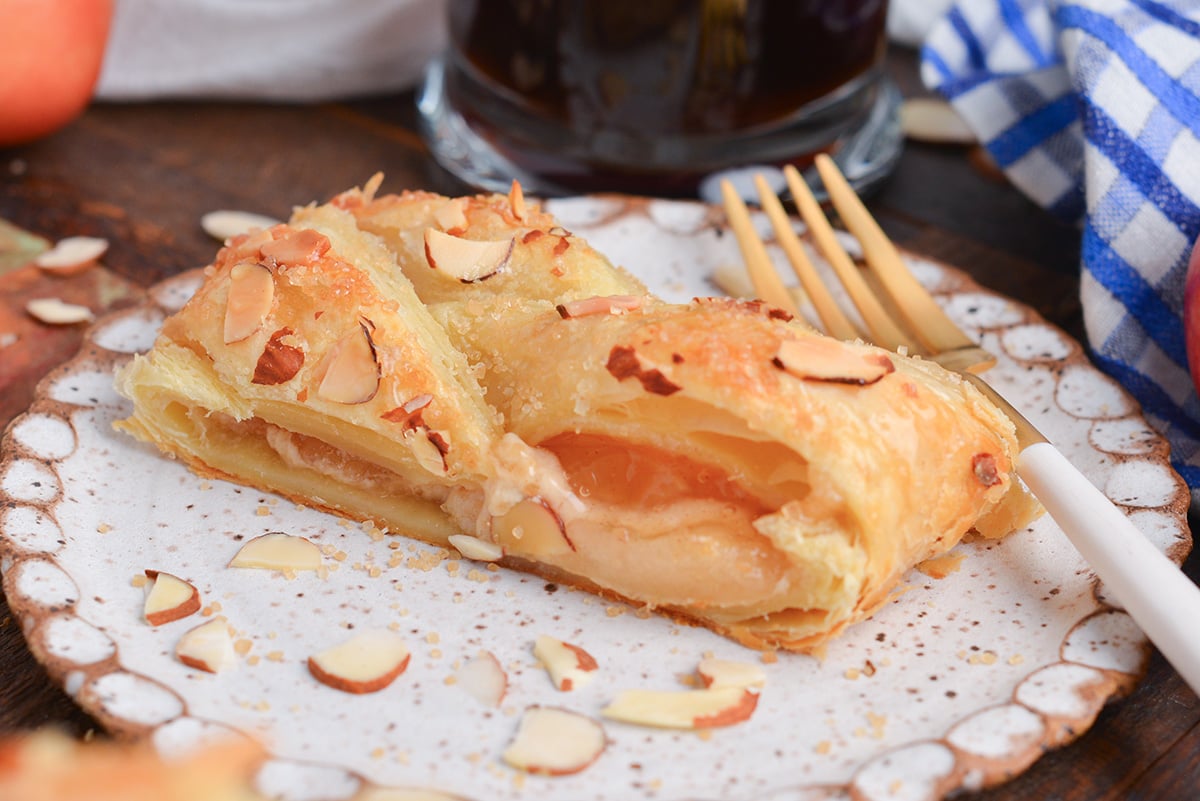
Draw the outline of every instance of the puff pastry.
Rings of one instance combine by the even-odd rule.
[[[822,336],[763,303],[704,298],[685,305],[667,304],[518,194],[448,198],[420,191],[377,197],[374,184],[297,211],[287,225],[235,239],[219,253],[196,297],[166,324],[156,346],[119,375],[118,388],[134,401],[134,413],[121,427],[206,472],[221,475],[437,543],[465,533],[504,564],[684,617],[755,647],[811,649],[884,603],[905,570],[952,547],[970,530],[1003,535],[1033,509],[1013,475],[1014,433],[1008,420],[968,384],[930,363]],[[248,279],[271,287],[269,303],[242,286]]]

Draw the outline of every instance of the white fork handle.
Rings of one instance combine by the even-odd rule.
[[[1050,443],[1040,442],[1023,449],[1018,458],[1018,473],[1104,584],[1192,689],[1200,695],[1200,589],[1131,523],[1126,516]]]

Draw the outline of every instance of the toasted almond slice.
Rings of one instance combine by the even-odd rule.
[[[508,679],[497,658],[490,651],[481,651],[478,655],[460,668],[455,675],[457,685],[488,707],[495,708],[499,707],[507,691]]]
[[[456,549],[466,558],[478,561],[493,562],[503,557],[503,549],[497,544],[485,541],[473,536],[462,534],[448,536],[448,543]]]
[[[353,801],[463,801],[462,796],[454,796],[436,791],[421,788],[369,787],[363,786],[353,797]]]
[[[176,656],[184,664],[197,669],[215,673],[234,667],[236,663],[236,655],[228,623],[223,617],[217,617],[186,632],[179,641],[176,647]]]
[[[424,236],[426,257],[429,266],[447,277],[466,283],[485,279],[497,273],[507,265],[513,248],[513,239],[494,241],[470,240],[451,235],[433,228],[427,228]]]
[[[271,386],[290,381],[301,369],[306,358],[304,350],[293,343],[297,341],[292,328],[284,327],[275,331],[267,341],[256,363],[250,383]]]
[[[230,271],[230,280],[226,301],[224,324],[224,343],[229,344],[246,339],[261,328],[272,307],[275,287],[273,274],[265,265],[253,262],[242,262],[233,266]]]
[[[901,127],[906,137],[923,142],[949,144],[974,144],[978,138],[950,103],[936,98],[924,97],[907,99],[901,105],[899,113]]]
[[[265,215],[235,210],[216,210],[204,214],[201,218],[201,226],[204,231],[213,238],[224,242],[242,234],[248,233],[256,229],[268,229],[280,223],[280,221]]]
[[[43,252],[36,257],[34,263],[40,268],[49,272],[66,275],[77,273],[91,266],[106,253],[109,246],[108,240],[102,238],[82,236],[66,237],[59,241],[49,250]]]
[[[582,688],[594,678],[598,669],[598,663],[588,652],[577,646],[542,634],[536,639],[533,651],[534,655],[547,671],[555,687],[561,691],[569,691]]]
[[[706,688],[719,689],[730,687],[750,688],[764,686],[766,679],[765,672],[760,664],[739,662],[707,657],[700,662],[697,672]]]
[[[731,725],[749,719],[757,705],[758,694],[741,686],[724,688],[681,691],[626,690],[619,693],[614,701],[600,711],[604,717],[628,723],[661,728],[692,729],[712,728]]]
[[[313,229],[288,230],[278,238],[273,238],[261,245],[260,252],[264,258],[273,259],[277,264],[302,265],[315,263],[330,249],[331,243],[328,237]]]
[[[529,498],[519,502],[506,512],[492,520],[492,530],[495,540],[506,553],[516,553],[534,556],[546,556],[565,553],[574,550],[559,516],[539,498]]]
[[[561,776],[580,772],[595,762],[603,752],[607,744],[607,739],[602,725],[597,721],[579,713],[557,707],[531,706],[525,710],[513,740],[503,754],[503,760],[512,767],[534,774]]]
[[[322,399],[336,403],[353,404],[365,403],[373,398],[378,390],[380,379],[380,370],[368,323],[361,323],[335,344],[327,356],[317,394]]]
[[[775,366],[796,377],[805,380],[865,386],[876,382],[895,370],[894,364],[886,354],[863,354],[835,340],[822,337],[807,337],[783,340],[774,359]]]
[[[644,297],[629,295],[618,295],[616,296],[597,296],[570,301],[558,305],[556,309],[562,318],[570,319],[599,314],[619,314],[640,308],[644,303]]]
[[[158,626],[190,615],[198,611],[201,605],[199,592],[192,584],[169,573],[151,570],[145,570],[146,575],[152,580],[149,591],[146,595],[143,608],[144,618],[153,626]]]
[[[399,635],[387,630],[374,630],[361,633],[337,645],[311,656],[308,660],[309,672],[319,681],[331,687],[348,693],[361,694],[376,692],[388,686],[406,669],[410,660],[410,652],[404,641]]]
[[[289,572],[308,570],[316,570],[322,565],[322,554],[317,545],[302,537],[287,534],[283,532],[272,532],[255,538],[245,543],[229,563],[229,567],[266,569]]]
[[[429,472],[439,476],[446,475],[448,468],[445,456],[448,449],[445,439],[437,432],[431,432],[425,425],[420,425],[405,432],[404,439],[408,442],[414,457],[419,464]]]
[[[511,184],[508,197],[513,216],[519,221],[523,221],[527,213],[527,208],[522,188],[519,182],[514,179]]]
[[[452,199],[436,208],[433,213],[434,220],[440,226],[442,231],[462,230],[466,228],[468,223],[465,213],[466,198],[461,198]]]
[[[94,315],[88,307],[75,304],[67,303],[58,298],[37,298],[29,301],[26,305],[26,311],[33,317],[43,323],[51,325],[70,325],[94,320]]]

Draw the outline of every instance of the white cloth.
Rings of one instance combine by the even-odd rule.
[[[950,8],[956,0],[891,0],[887,22],[889,38],[897,43],[914,47],[920,46],[928,33]]]
[[[428,59],[443,47],[445,40],[443,0],[118,0],[96,95],[101,100],[142,100],[168,98],[206,98],[314,101],[395,91],[415,85]]]

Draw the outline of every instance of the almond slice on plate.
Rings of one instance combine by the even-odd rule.
[[[470,283],[488,278],[501,270],[507,265],[513,249],[514,239],[494,241],[464,239],[433,228],[427,228],[424,235],[426,258],[429,266],[443,275],[465,283]]]
[[[309,671],[317,680],[335,689],[354,694],[372,693],[384,689],[406,670],[410,660],[410,653],[405,641],[398,635],[388,630],[375,630],[361,633],[337,645],[313,655],[308,660]]]
[[[190,667],[212,673],[217,673],[236,666],[236,656],[234,646],[227,621],[221,616],[185,632],[176,646],[176,656],[184,664]]]
[[[703,729],[732,725],[749,719],[755,710],[758,700],[758,693],[742,687],[725,688],[682,691],[626,690],[620,692],[612,703],[600,711],[604,717],[627,723],[660,728],[687,729]]]
[[[29,301],[26,305],[26,311],[33,317],[43,323],[51,325],[70,325],[95,320],[94,315],[88,307],[76,304],[67,303],[58,298],[37,298]]]
[[[88,268],[106,253],[109,246],[108,240],[102,238],[81,236],[63,238],[50,249],[38,255],[34,262],[38,267],[48,272],[64,275],[74,274]]]
[[[533,650],[534,655],[547,671],[555,687],[561,691],[569,691],[582,688],[594,678],[598,668],[598,663],[588,652],[579,647],[542,634],[537,638]]]
[[[144,600],[143,613],[146,620],[154,627],[183,618],[199,611],[201,604],[199,592],[192,584],[171,574],[148,569],[144,572],[152,582]]]
[[[761,687],[766,683],[766,673],[760,664],[739,662],[706,657],[699,664],[697,672],[705,687],[711,689],[720,689],[728,687],[738,687],[742,688]]]
[[[256,229],[268,229],[280,223],[280,221],[265,215],[242,211],[221,209],[209,212],[201,216],[201,226],[204,231],[215,239],[223,242]]]
[[[353,797],[353,801],[463,801],[462,796],[454,796],[436,791],[418,788],[376,787],[362,787]]]
[[[497,544],[485,541],[473,536],[462,534],[448,536],[448,542],[453,547],[465,558],[485,562],[493,562],[501,558],[504,554],[503,549]]]
[[[322,565],[322,555],[319,547],[305,538],[287,534],[283,532],[272,532],[255,538],[245,543],[229,563],[229,567],[266,569],[286,572],[308,570],[316,570]]]
[[[502,755],[503,760],[512,767],[534,774],[553,776],[563,776],[580,772],[592,764],[603,752],[607,744],[607,739],[602,725],[597,721],[579,713],[556,707],[532,706],[526,709],[513,739]]]
[[[490,708],[498,708],[507,692],[508,680],[506,673],[495,656],[490,651],[481,651],[478,655],[461,667],[455,674],[456,684],[477,700]]]

